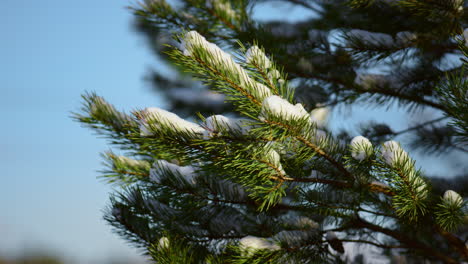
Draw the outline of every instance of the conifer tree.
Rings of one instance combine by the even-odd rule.
[[[466,177],[451,181],[428,177],[415,164],[415,160],[394,137],[411,134],[411,150],[420,150],[429,155],[439,154],[440,163],[444,163],[444,153],[455,153],[466,161],[468,149],[468,17],[464,0],[355,0],[341,1],[284,0],[317,13],[313,18],[295,24],[279,21],[262,23],[252,18],[252,10],[257,3],[270,1],[237,0],[182,0],[176,6],[163,0],[148,0],[132,5],[139,29],[147,35],[155,52],[172,65],[175,77],[169,78],[155,72],[152,79],[172,101],[172,111],[151,107],[124,114],[98,95],[86,93],[82,110],[74,118],[109,138],[112,145],[126,153],[123,157],[110,152],[103,155],[108,165],[102,176],[121,190],[112,195],[105,218],[120,235],[149,254],[155,263],[360,263],[377,263],[373,258],[390,259],[396,264],[404,258],[411,263],[460,263],[468,261],[467,230]],[[436,114],[434,119],[411,126],[401,131],[393,131],[385,122],[365,124],[360,135],[328,130],[326,114],[336,106],[358,104],[391,105],[396,103],[409,114],[428,109]]]

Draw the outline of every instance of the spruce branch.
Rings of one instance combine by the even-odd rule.
[[[149,31],[160,36],[175,33],[175,41],[162,48],[152,45],[156,53],[174,61],[176,71],[190,73],[234,106],[236,116],[203,109],[203,116],[188,121],[171,112],[152,107],[127,116],[94,94],[84,95],[84,108],[74,118],[109,138],[114,145],[126,151],[127,156],[118,156],[110,152],[106,154],[107,168],[103,173],[109,182],[117,182],[123,191],[112,198],[106,218],[116,231],[136,245],[145,247],[155,261],[163,263],[336,263],[344,250],[343,243],[367,244],[390,254],[402,248],[409,255],[446,263],[457,263],[468,258],[467,248],[461,238],[465,231],[466,205],[462,198],[450,192],[442,197],[437,196],[439,185],[432,190],[413,160],[396,142],[385,142],[380,148],[377,143],[387,136],[399,136],[414,131],[428,143],[421,131],[435,132],[435,124],[446,119],[450,120],[452,147],[463,149],[465,134],[466,77],[464,73],[466,58],[447,71],[442,63],[447,54],[467,56],[466,38],[453,41],[466,23],[461,1],[406,0],[391,4],[384,1],[359,0],[330,2],[287,1],[316,11],[318,16],[299,23],[255,22],[248,10],[256,1],[185,0],[177,8],[162,0],[146,0],[132,9]],[[379,140],[341,133],[337,136],[329,132],[326,126],[328,109],[323,106],[361,101],[386,104],[398,101],[409,110],[433,108],[446,116],[395,131],[382,129]],[[181,76],[177,74],[173,80],[159,79],[169,90],[173,84],[188,91],[192,83],[173,82]],[[342,44],[332,40],[338,27],[346,33]],[[371,73],[370,66],[387,67],[389,75]]]

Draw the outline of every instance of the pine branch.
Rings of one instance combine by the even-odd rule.
[[[255,22],[247,11],[256,1],[186,0],[176,9],[162,0],[147,0],[132,9],[145,25],[145,32],[158,35],[175,33],[175,40],[164,48],[151,44],[156,53],[173,60],[175,72],[188,72],[231,102],[242,120],[218,114],[191,122],[163,109],[148,108],[131,116],[118,111],[95,94],[84,96],[83,114],[75,114],[75,119],[109,138],[117,147],[129,151],[129,158],[107,154],[108,171],[104,171],[109,182],[118,182],[125,191],[111,201],[113,210],[105,217],[119,233],[133,243],[147,248],[155,261],[177,263],[287,263],[336,262],[339,256],[328,249],[329,245],[339,252],[343,252],[342,242],[372,245],[391,253],[403,248],[411,255],[447,263],[457,263],[468,258],[468,251],[459,237],[465,230],[466,203],[460,195],[449,189],[441,198],[426,182],[410,157],[397,142],[389,141],[378,147],[375,142],[386,136],[399,136],[414,131],[436,131],[435,123],[451,118],[448,145],[464,150],[467,85],[463,71],[466,65],[455,65],[447,71],[442,63],[447,54],[467,54],[468,30],[456,45],[455,37],[467,22],[461,11],[462,3],[457,0],[406,0],[391,4],[384,1],[362,1],[312,2],[297,0],[286,1],[317,12],[318,16],[299,23]],[[345,133],[335,136],[326,129],[326,111],[321,103],[333,104],[357,102],[361,99],[384,104],[397,100],[405,105],[407,110],[433,108],[447,115],[394,132],[383,128],[378,140],[358,136],[352,139]],[[350,30],[341,44],[331,40],[337,28]],[[369,66],[386,67],[390,75],[370,74]],[[181,83],[159,79],[170,88]],[[340,239],[331,231],[342,231],[346,239]],[[309,106],[294,101],[302,95]],[[439,153],[443,142],[434,144]],[[188,89],[192,82],[181,85]],[[233,55],[223,50],[235,50]]]

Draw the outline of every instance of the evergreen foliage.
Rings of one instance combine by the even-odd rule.
[[[103,155],[107,166],[102,177],[122,189],[112,196],[105,218],[117,232],[133,244],[143,248],[156,263],[358,263],[366,260],[370,248],[377,249],[382,259],[397,259],[403,256],[411,263],[461,263],[468,260],[467,235],[466,173],[456,179],[459,184],[425,175],[415,164],[415,159],[394,138],[403,134],[412,134],[412,149],[431,154],[452,153],[465,157],[468,150],[468,84],[466,74],[468,63],[468,5],[462,0],[347,0],[332,1],[284,0],[314,12],[317,16],[298,23],[256,21],[251,15],[254,5],[272,1],[184,0],[175,5],[162,0],[146,0],[132,6],[140,30],[148,36],[156,54],[171,63],[177,77],[169,78],[155,72],[151,80],[172,100],[172,112],[153,107],[128,113],[120,112],[96,94],[85,94],[82,110],[74,115],[75,119],[110,139],[111,144],[127,153],[125,157],[110,152]],[[395,132],[385,123],[369,123],[362,126],[362,135],[353,138],[346,132],[329,131],[326,122],[328,111],[341,105],[362,104],[391,106],[396,103],[410,114],[426,109],[436,112],[436,118]],[[192,116],[191,122],[176,114]],[[458,58],[447,63],[448,55]]]

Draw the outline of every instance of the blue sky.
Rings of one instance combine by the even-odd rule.
[[[0,112],[2,124],[0,134],[0,255],[16,254],[25,249],[40,247],[85,263],[95,260],[102,260],[111,256],[137,258],[137,251],[126,244],[112,232],[102,219],[102,210],[106,204],[111,189],[96,178],[98,170],[102,168],[99,153],[108,149],[106,142],[70,119],[70,112],[78,109],[81,103],[80,95],[87,91],[95,91],[120,108],[128,110],[150,106],[165,106],[143,81],[144,74],[157,64],[142,40],[130,27],[131,13],[124,8],[129,2],[125,1],[105,0],[96,1],[88,0],[73,1],[53,0],[0,0],[0,31],[2,35],[0,43]],[[265,17],[273,15],[294,18],[301,17],[301,13],[290,9],[285,13],[275,12],[273,8],[263,7],[257,11],[257,17]],[[395,120],[402,118],[401,114],[379,112],[382,119]],[[370,118],[369,111],[354,111],[356,119]]]
[[[73,1],[47,0],[42,1],[2,0],[0,4],[0,30],[2,34],[0,46],[0,80],[2,95],[0,99],[0,110],[2,125],[0,132],[0,168],[0,255],[15,253],[25,248],[41,247],[83,260],[106,257],[110,255],[135,256],[135,252],[110,231],[102,219],[101,209],[105,206],[110,188],[95,178],[100,167],[99,152],[108,149],[104,140],[100,139],[70,119],[70,112],[80,107],[80,95],[85,91],[95,91],[120,107],[128,109],[151,105],[162,106],[161,102],[145,85],[141,78],[153,61],[143,42],[130,28],[131,15],[124,7],[126,2],[109,0],[93,1],[89,0]]]

